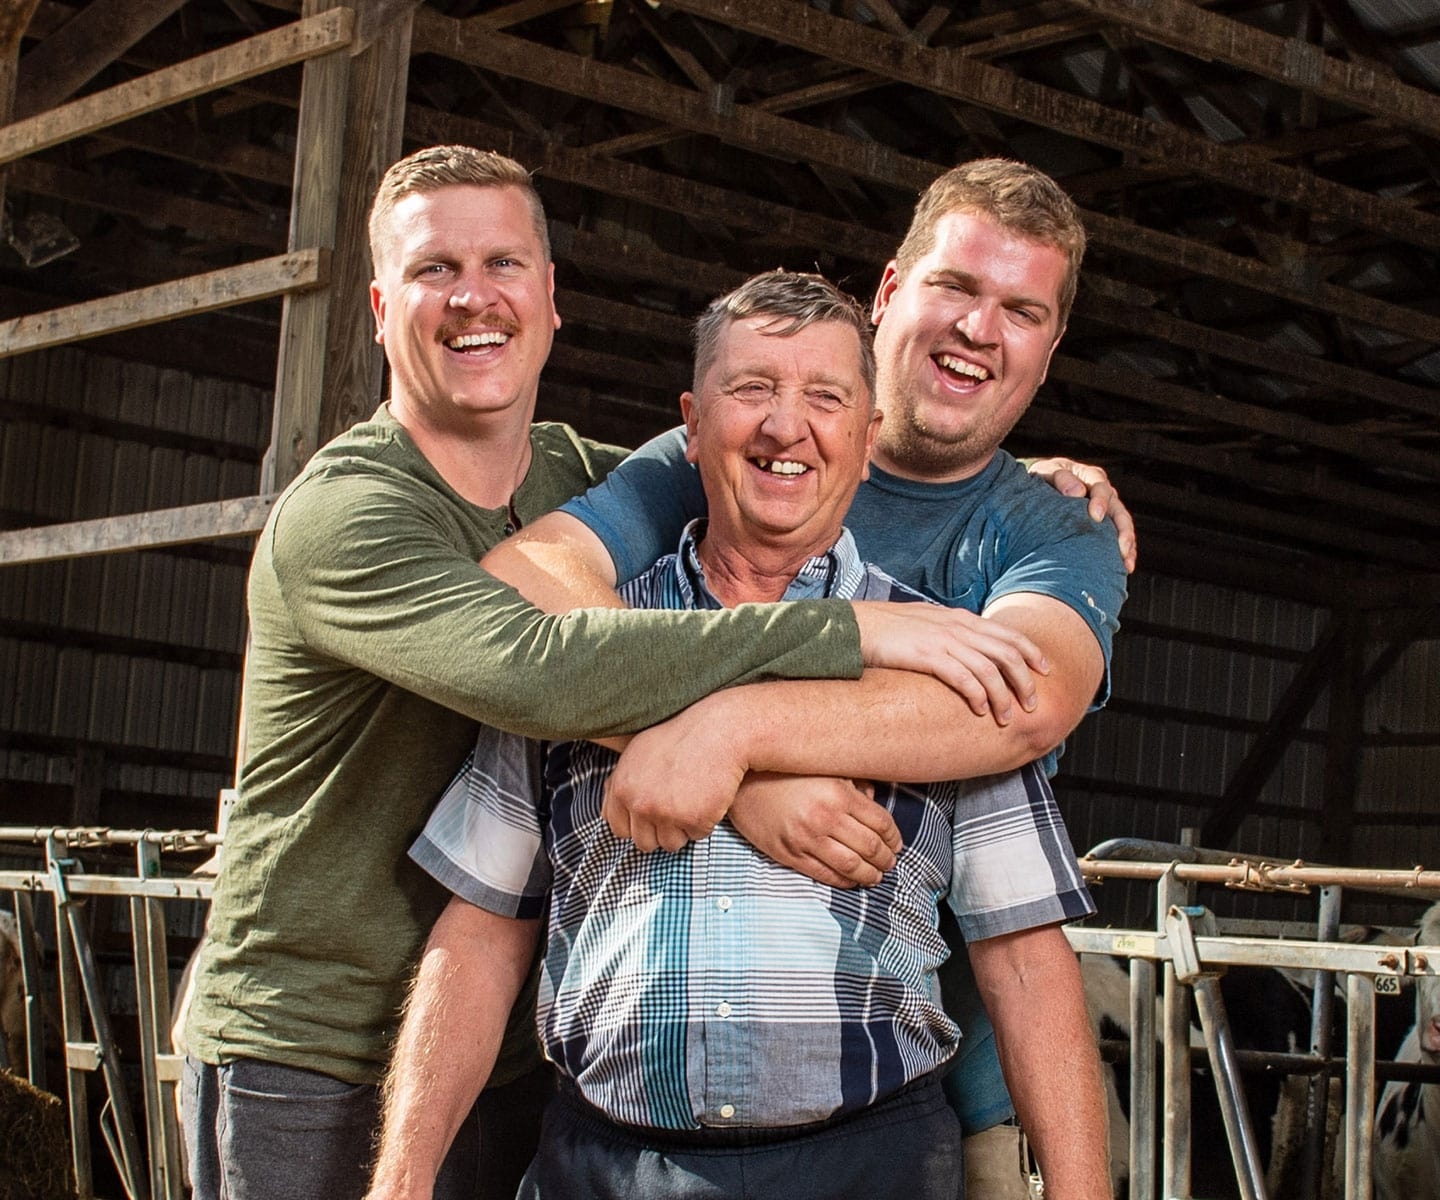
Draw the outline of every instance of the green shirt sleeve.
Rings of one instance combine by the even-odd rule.
[[[694,613],[600,609],[545,615],[474,562],[499,537],[456,528],[454,505],[427,505],[405,481],[344,473],[318,477],[285,498],[265,534],[273,580],[252,577],[251,605],[277,604],[272,627],[287,615],[311,665],[318,659],[334,664],[337,690],[345,668],[356,668],[485,723],[528,736],[549,739],[604,736],[632,732],[657,722],[721,687],[768,678],[854,678],[861,670],[858,629],[849,603],[828,601],[743,606],[726,611]],[[284,671],[286,655],[270,646],[267,660]],[[455,549],[469,539],[473,558]]]

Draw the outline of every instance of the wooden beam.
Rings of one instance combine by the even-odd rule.
[[[196,235],[271,251],[282,249],[285,244],[284,209],[272,209],[259,212],[225,206],[168,191],[145,187],[116,178],[105,178],[40,160],[24,160],[10,165],[10,185],[16,192],[26,192],[74,202],[97,210],[126,215],[151,224],[174,225]]]
[[[27,54],[20,64],[16,116],[24,118],[53,107],[66,100],[185,4],[185,0],[93,0]]]
[[[427,9],[416,16],[416,53],[430,50],[600,102],[615,105],[711,135],[724,142],[774,157],[780,149],[797,161],[822,162],[883,185],[919,192],[943,171],[937,164],[751,108],[735,109],[728,120],[695,93],[616,68],[467,25],[462,26]],[[1111,250],[1234,284],[1420,340],[1440,342],[1440,318],[1324,282],[1302,263],[1288,270],[1092,211],[1081,212],[1091,239]],[[646,181],[645,189],[626,191],[632,198],[681,212],[705,210],[661,197],[730,195],[733,215],[716,218],[728,224],[763,229],[749,214],[767,208],[765,202],[630,164],[609,164],[605,159],[517,133],[410,106],[406,132],[421,141],[443,141],[442,130],[469,128],[533,167],[558,164],[571,181],[608,191],[606,183],[588,183],[586,169],[594,178],[615,178],[619,170]],[[893,253],[898,237],[830,220],[835,233],[812,245],[847,247],[853,255],[884,263]],[[776,237],[792,237],[799,224],[827,219],[806,215],[776,230]],[[777,213],[796,211],[768,205]]]
[[[320,435],[320,409],[323,402],[331,294],[329,289],[288,297],[283,307],[276,368],[270,444],[261,468],[260,489],[265,492],[282,490],[295,477],[323,440]],[[291,195],[289,246],[334,246],[344,158],[346,119],[352,63],[350,58],[332,54],[307,61],[303,69]]]
[[[46,312],[0,321],[0,358],[200,313],[266,299],[323,285],[327,277],[329,252],[322,250],[303,250]]]
[[[1058,355],[1051,364],[1050,377],[1078,383],[1205,422],[1214,422],[1263,434],[1271,438],[1324,449],[1382,468],[1389,466],[1414,472],[1429,479],[1440,479],[1440,456],[1416,450],[1387,439],[1375,438],[1255,404],[1241,402],[1179,385],[1144,374]],[[1425,506],[1435,512],[1435,521],[1440,524],[1440,513],[1433,504]]]
[[[386,169],[403,154],[403,133],[411,51],[412,3],[390,4],[390,23],[376,29],[365,52],[352,57],[344,127],[344,148],[334,232],[336,252],[330,289],[324,385],[319,408],[318,436],[320,444],[372,415],[381,398],[385,358],[374,338],[374,321],[367,298],[372,274],[368,237],[368,215],[371,201]],[[359,14],[371,24],[379,20],[367,13],[386,8],[387,0],[365,0]]]
[[[254,534],[262,528],[276,495],[262,495],[96,519],[0,532],[0,565],[46,562],[129,550],[150,549],[212,539]]]
[[[167,106],[232,85],[237,82],[344,48],[351,40],[355,14],[349,9],[336,9],[251,38],[0,128],[0,165]]]
[[[1115,253],[1134,255],[1178,270],[1192,272],[1337,316],[1394,332],[1419,341],[1440,342],[1440,317],[1371,297],[1365,293],[1326,282],[1313,264],[1298,260],[1285,268],[1225,251],[1194,240],[1158,231],[1087,209],[1082,213],[1088,234]]]
[[[1281,37],[1183,0],[1071,0],[1076,6],[1137,31],[1148,39],[1205,62],[1221,61],[1257,75],[1409,127],[1440,138],[1440,95],[1407,85],[1364,64],[1339,60],[1324,53],[1322,47],[1297,38]]]
[[[790,207],[759,200],[740,192],[701,183],[631,163],[597,156],[462,117],[452,116],[411,105],[406,118],[406,136],[422,144],[458,140],[489,147],[518,159],[544,179],[548,176],[685,215],[696,216],[772,236],[800,248],[843,247],[847,255],[882,265],[894,251],[895,236]]]
[[[1113,463],[1110,470],[1127,504],[1143,525],[1146,518],[1168,512],[1182,517],[1198,531],[1212,531],[1219,540],[1236,531],[1249,536],[1269,535],[1287,544],[1302,543],[1333,555],[1336,551],[1359,558],[1387,561],[1411,569],[1427,567],[1434,556],[1433,548],[1421,539],[1392,537],[1356,527],[1351,523],[1295,516],[1276,509],[1217,496],[1202,487],[1181,487],[1155,482]],[[1145,558],[1150,558],[1150,540],[1142,532],[1141,541]],[[1314,592],[1302,591],[1302,598],[1312,599]]]
[[[1028,409],[1018,429],[1052,440],[1049,445],[1070,445],[1078,440],[1089,446],[1103,447],[1123,455],[1176,464],[1188,470],[1207,472],[1279,494],[1306,497],[1322,504],[1374,514],[1432,527],[1440,523],[1440,510],[1435,505],[1410,501],[1395,495],[1357,486],[1316,472],[1260,463],[1249,455],[1162,437],[1134,427],[1063,412],[1037,404]],[[1088,386],[1090,364],[1055,356],[1051,368],[1052,376]]]
[[[1416,245],[1440,248],[1440,216],[1331,182],[1307,171],[1278,164],[1242,146],[1225,145],[1180,129],[1121,112],[1082,97],[1031,82],[957,52],[930,50],[794,2],[778,4],[771,0],[668,0],[672,7],[942,95],[950,96],[1071,136],[1215,180],[1223,185],[1322,214]]]
[[[1126,285],[1091,270],[1084,271],[1073,311],[1084,319],[1256,368],[1267,374],[1283,375],[1316,385],[1328,392],[1343,392],[1440,419],[1440,390],[1424,387],[1309,354],[1288,351],[1251,338],[1221,331],[1156,309],[1141,307],[1129,301]]]

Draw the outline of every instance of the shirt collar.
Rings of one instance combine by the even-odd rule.
[[[786,601],[829,598],[848,599],[853,593],[854,581],[863,575],[864,568],[849,529],[842,529],[841,535],[830,550],[810,558],[802,565],[782,597]],[[724,607],[707,588],[697,546],[704,539],[707,523],[703,517],[689,522],[682,535],[675,560],[678,584],[685,603],[692,608],[718,609]]]

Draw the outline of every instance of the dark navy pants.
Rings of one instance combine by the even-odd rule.
[[[566,1089],[547,1108],[537,1156],[522,1184],[518,1200],[906,1200],[964,1200],[960,1125],[938,1082],[928,1082],[857,1115],[791,1136],[776,1136],[776,1131],[727,1131],[713,1139],[636,1130],[609,1122]]]

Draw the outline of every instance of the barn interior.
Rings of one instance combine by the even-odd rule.
[[[1110,701],[1071,737],[1054,785],[1077,848],[1127,837],[1310,864],[1402,870],[1440,865],[1440,550],[1440,23],[1425,0],[354,0],[9,0],[0,19],[0,826],[210,829],[235,772],[249,548],[274,497],[320,443],[374,411],[385,384],[366,299],[365,206],[382,169],[407,149],[452,140],[501,150],[532,168],[550,220],[562,325],[541,384],[539,416],[630,447],[673,424],[689,372],[689,323],[707,299],[759,269],[817,269],[867,300],[923,186],[952,163],[988,154],[1020,158],[1054,175],[1082,208],[1091,243],[1071,323],[1043,388],[1006,445],[1016,455],[1061,453],[1106,467],[1135,516],[1141,549],[1115,648]],[[1229,915],[1314,921],[1314,897],[1219,889],[1205,900]],[[1113,881],[1097,889],[1107,922],[1147,925],[1152,891]],[[1419,914],[1414,902],[1353,891],[1345,919],[1402,924]]]

